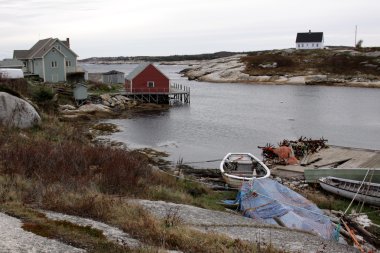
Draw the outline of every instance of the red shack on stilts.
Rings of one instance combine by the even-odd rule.
[[[172,86],[170,82],[170,79],[155,66],[151,63],[142,63],[137,67],[126,77],[125,88],[126,93],[125,95],[131,98],[145,102],[164,103],[169,103],[170,99],[176,99],[186,103],[190,103],[190,89],[187,87],[181,85],[175,84]]]

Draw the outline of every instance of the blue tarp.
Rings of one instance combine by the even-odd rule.
[[[287,227],[311,232],[317,234],[326,239],[332,239],[336,235],[334,234],[335,226],[327,216],[323,215],[323,213],[316,205],[299,194],[274,180],[267,178],[264,179],[255,179],[251,182],[247,182],[243,183],[236,201],[239,201],[239,208],[243,213],[244,216],[259,220],[271,224],[278,224],[275,219],[281,222]]]

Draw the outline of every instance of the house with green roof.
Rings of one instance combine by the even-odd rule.
[[[77,59],[78,55],[70,48],[70,42],[68,37],[64,42],[56,38],[48,38],[46,39],[40,40],[28,50],[14,50],[13,58],[23,62],[23,70],[26,75],[37,75],[42,78],[46,82],[50,82],[54,83],[59,82],[66,82],[68,73],[75,73],[77,69]]]

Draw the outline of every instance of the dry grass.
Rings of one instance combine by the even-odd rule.
[[[304,190],[300,192],[304,197],[316,204],[319,208],[323,209],[339,211],[345,211],[350,204],[351,200],[326,192],[317,185],[315,185],[315,189],[311,190]],[[364,205],[362,212],[368,214],[368,216],[374,224],[380,224],[380,219],[379,210],[369,205]],[[362,202],[355,201],[351,207],[348,211],[348,213],[358,213],[361,207]]]
[[[278,69],[279,68],[290,67],[294,65],[294,62],[291,57],[282,55],[280,54],[263,54],[259,55],[256,55],[244,57],[241,60],[249,62],[250,66],[253,67],[259,67],[259,65],[264,64],[270,64],[276,61]]]
[[[24,182],[29,182],[30,186],[12,185],[13,189],[19,187],[17,197],[27,203],[43,203],[50,206],[57,206],[55,194],[69,190],[85,194],[89,192],[145,198],[156,200],[165,200],[177,203],[189,203],[203,207],[220,208],[212,197],[218,198],[221,194],[216,194],[201,185],[187,181],[180,180],[158,171],[154,171],[150,168],[147,157],[138,152],[130,152],[106,147],[90,145],[75,127],[59,122],[53,121],[33,130],[26,131],[21,135],[17,130],[0,129],[0,160],[2,164],[0,170],[6,175],[4,183],[5,189],[12,187],[7,182],[8,178],[18,178]]]
[[[20,98],[29,97],[31,101],[38,105],[40,111],[51,113],[57,113],[57,102],[52,100],[55,94],[54,89],[50,86],[39,84],[41,85],[33,85],[29,83],[26,79],[5,79],[0,77],[0,92],[6,92],[10,94]]]
[[[145,249],[146,252],[157,252],[157,248],[175,249],[187,252],[282,252],[272,248],[269,244],[260,246],[239,240],[234,240],[222,235],[214,234],[206,234],[189,228],[183,225],[180,219],[176,215],[174,210],[161,220],[156,219],[138,206],[128,204],[122,199],[117,199],[104,196],[92,196],[93,201],[88,201],[89,196],[83,201],[89,204],[83,209],[83,203],[76,200],[72,201],[74,196],[62,199],[58,209],[65,213],[77,215],[80,211],[88,217],[92,217],[107,223],[112,224],[122,229],[135,238],[146,244],[154,247],[149,249]],[[82,227],[66,222],[49,220],[42,214],[20,204],[16,204],[10,202],[1,206],[0,210],[25,221],[23,228],[34,233],[50,238],[58,239],[77,247],[83,248],[91,252],[125,252],[126,249],[105,240],[103,234],[98,230],[87,227]],[[62,198],[65,193],[60,196],[56,196]],[[78,194],[76,198],[81,197]]]
[[[275,51],[252,52],[248,57],[243,57],[242,60],[246,64],[246,68],[245,72],[251,75],[303,75],[312,73],[319,74],[325,74],[341,76],[345,75],[349,77],[353,77],[361,75],[368,75],[369,78],[379,78],[379,61],[378,57],[371,57],[363,55],[354,55],[344,51],[330,50],[297,50],[293,52]],[[277,63],[277,68],[263,68],[259,66],[262,64],[271,64],[275,62]]]
[[[94,125],[90,128],[94,131],[96,131],[103,135],[115,133],[120,131],[117,125],[115,125],[111,123],[99,123]]]
[[[139,240],[144,242],[149,245],[154,245],[161,248],[176,249],[186,252],[279,252],[267,246],[261,248],[257,245],[239,240],[234,240],[225,236],[214,234],[206,234],[189,228],[183,225],[180,218],[176,215],[176,211],[172,210],[164,219],[158,220],[150,215],[138,206],[129,205],[120,200],[113,203],[112,212],[108,212],[106,219],[110,224],[118,224],[124,230],[132,235]]]
[[[379,75],[379,70],[376,68],[368,67],[368,63],[375,66],[379,64],[376,60],[376,58],[364,56],[355,56],[347,54],[334,54],[336,55],[331,55],[324,58],[323,63],[319,63],[316,67],[323,73],[331,73],[343,75],[350,75],[350,76],[358,74]]]
[[[148,245],[153,245],[153,249],[139,249],[143,251],[154,252],[159,248],[177,249],[188,252],[260,252],[257,246],[244,242],[213,234],[206,234],[186,228],[173,214],[162,220],[155,219],[139,207],[127,205],[123,199],[136,197],[141,198],[168,200],[178,203],[188,203],[216,209],[221,207],[214,203],[221,196],[195,183],[180,180],[152,169],[148,163],[148,158],[140,153],[92,145],[83,134],[83,129],[77,126],[60,122],[53,118],[45,119],[42,126],[28,130],[20,130],[0,128],[0,208],[26,221],[24,228],[38,234],[59,239],[84,248],[92,252],[122,252],[126,249],[121,249],[112,244],[106,244],[96,231],[70,224],[50,221],[33,213],[27,206],[52,210],[69,214],[96,219],[117,226]]]
[[[122,150],[114,150],[108,147],[103,147],[87,145],[83,143],[64,139],[59,141],[52,141],[44,139],[39,139],[21,138],[16,135],[11,139],[7,133],[0,137],[0,159],[3,163],[2,169],[5,174],[10,175],[18,175],[30,180],[36,180],[41,182],[45,187],[45,193],[47,188],[53,185],[58,184],[65,188],[79,190],[85,187],[89,187],[91,182],[99,188],[101,192],[112,194],[134,194],[145,189],[142,181],[150,178],[150,171],[147,163],[143,156],[133,152],[129,152]],[[41,191],[41,195],[45,194]]]
[[[281,75],[286,73],[292,70],[295,64],[292,58],[278,54],[261,54],[257,55],[252,55],[242,58],[242,60],[246,65],[246,69],[245,71],[251,75]],[[262,68],[261,65],[272,64],[277,63],[277,67],[272,69],[270,68]]]
[[[30,95],[30,90],[27,81],[24,79],[6,79],[1,77],[1,74],[0,76],[0,91],[3,91],[11,94],[18,97],[22,96],[26,96]]]

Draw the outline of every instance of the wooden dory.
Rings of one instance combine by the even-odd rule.
[[[362,186],[359,191],[358,190],[362,182],[360,181],[346,179],[333,177],[323,177],[319,179],[320,186],[327,191],[331,192],[340,196],[352,199],[355,195],[357,191],[358,193],[357,195],[355,199],[359,201],[364,201],[369,204],[380,206],[380,184],[375,183],[371,183],[365,182]]]
[[[270,176],[270,170],[266,165],[253,155],[249,153],[228,153],[221,162],[220,166],[220,170],[224,180],[230,186],[236,188],[240,187],[244,181],[249,181],[254,179],[266,178]]]

